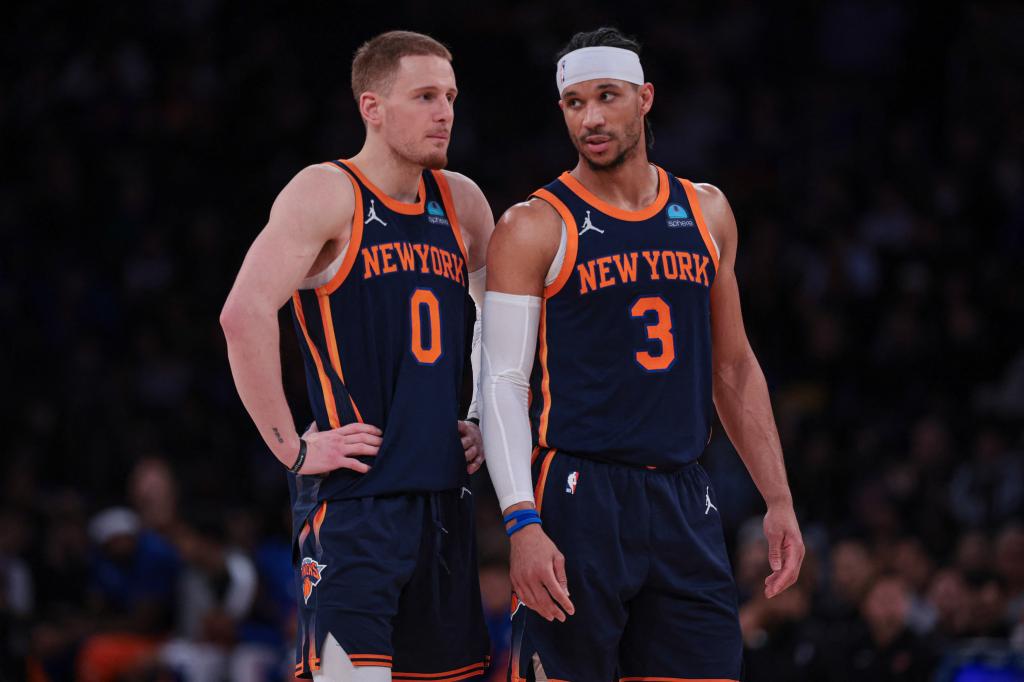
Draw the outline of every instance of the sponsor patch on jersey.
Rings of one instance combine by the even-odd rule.
[[[302,578],[302,587],[304,600],[307,604],[314,588],[318,585],[321,580],[323,572],[328,566],[319,563],[310,557],[304,557],[300,569],[300,574]]]
[[[449,225],[449,223],[440,204],[436,200],[432,200],[427,203],[427,220],[432,224],[438,224]]]
[[[691,227],[696,224],[688,215],[687,211],[680,204],[672,203],[667,208],[667,218],[666,222],[668,227],[672,228]]]

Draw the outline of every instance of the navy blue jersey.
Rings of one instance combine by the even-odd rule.
[[[545,288],[537,354],[531,378],[531,418],[535,441],[540,445],[607,460],[654,467],[677,467],[698,458],[709,439],[712,408],[710,289],[717,271],[718,253],[705,224],[692,184],[658,168],[659,192],[653,204],[637,212],[619,209],[594,196],[567,172],[533,195],[553,205],[567,226],[566,256],[557,280]]]
[[[342,468],[324,476],[291,476],[296,529],[319,501],[422,491],[441,491],[459,487],[465,478],[465,462],[457,426],[466,341],[468,269],[465,250],[446,179],[441,171],[423,171],[416,204],[397,202],[376,188],[352,163],[335,162],[353,184],[355,203],[351,236],[341,267],[330,282],[315,289],[298,290],[292,297],[292,311],[305,366],[309,399],[319,430],[326,431],[358,420],[383,429],[383,442],[376,457],[362,459],[372,467],[366,475]]]

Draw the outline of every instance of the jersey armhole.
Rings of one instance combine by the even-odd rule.
[[[578,232],[576,222],[572,214],[564,203],[548,190],[540,188],[531,195],[544,201],[553,207],[560,215],[564,224],[566,243],[563,261],[557,277],[553,283],[544,287],[543,294],[545,298],[551,298],[559,292],[568,280],[576,261],[578,248]]]
[[[719,251],[717,243],[711,234],[706,224],[696,191],[693,185],[688,179],[677,178],[683,187],[689,203],[693,212],[700,233],[712,259],[716,272],[718,271],[719,265]]]
[[[355,260],[360,248],[363,234],[363,205],[361,189],[357,181],[345,166],[335,162],[352,185],[354,200],[351,233],[341,265],[330,281],[316,289],[317,295],[329,295],[338,289],[345,280],[353,267]]]
[[[444,174],[443,170],[433,170],[432,168],[431,172],[439,189],[441,196],[445,211],[449,218],[449,222],[458,245],[466,263],[467,273],[469,268],[468,252],[464,242],[460,226],[456,212],[453,198],[450,187]]]

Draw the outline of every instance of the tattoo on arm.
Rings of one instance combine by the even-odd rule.
[[[278,428],[276,427],[272,427],[273,432],[279,444],[283,444],[284,440],[280,434]]]

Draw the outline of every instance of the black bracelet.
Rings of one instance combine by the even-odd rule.
[[[300,443],[298,456],[294,464],[290,467],[289,471],[297,474],[301,469],[305,461],[307,452],[307,444],[305,440],[300,437]]]
[[[467,417],[464,421],[473,423],[479,427],[480,421],[481,420],[477,417]]]

